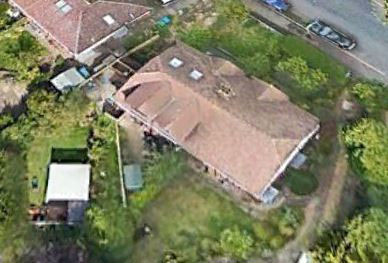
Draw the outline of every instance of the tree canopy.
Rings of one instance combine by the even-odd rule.
[[[350,152],[352,160],[356,162],[355,164],[361,168],[364,178],[370,182],[380,184],[388,185],[388,128],[382,123],[372,119],[363,119],[344,131],[344,141]]]
[[[225,255],[229,255],[236,258],[241,259],[247,259],[250,254],[253,250],[254,240],[246,231],[242,231],[236,227],[229,229],[225,229],[221,234],[219,244],[220,251]]]
[[[0,67],[13,73],[14,73],[17,79],[31,81],[39,75],[39,63],[46,50],[36,41],[36,40],[31,34],[16,27],[0,33]]]
[[[317,89],[328,81],[328,76],[319,69],[313,69],[308,66],[306,61],[299,57],[291,57],[286,60],[279,62],[276,68],[277,71],[289,73],[293,79],[297,82],[300,87],[308,91],[312,91]]]
[[[358,215],[351,220],[340,230],[329,234],[326,239],[325,239],[318,244],[313,251],[313,255],[315,262],[324,263],[384,263],[388,262],[388,215],[381,210],[377,209],[370,209],[363,213]]]

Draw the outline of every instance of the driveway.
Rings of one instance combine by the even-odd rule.
[[[319,18],[331,24],[340,30],[350,34],[356,38],[358,45],[351,53],[353,57],[370,70],[372,70],[377,74],[374,76],[368,73],[368,77],[375,77],[388,83],[388,55],[387,51],[388,45],[388,26],[383,26],[377,18],[372,13],[372,7],[369,0],[288,0],[292,6],[291,11],[307,21],[313,18]]]

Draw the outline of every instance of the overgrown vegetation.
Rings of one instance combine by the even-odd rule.
[[[289,187],[292,192],[298,195],[307,195],[312,193],[317,189],[318,185],[318,181],[316,177],[314,175],[307,171],[301,170],[297,170],[292,168],[288,168],[286,172],[285,180],[285,184]]]
[[[372,263],[383,263],[388,261],[388,215],[381,210],[377,209],[370,209],[361,214],[357,215],[348,222],[340,229],[327,234],[320,242],[315,249],[313,254],[315,262],[328,263],[351,263],[355,262]]]
[[[8,71],[12,74],[19,80],[31,81],[39,77],[40,73],[39,67],[41,59],[46,52],[44,48],[40,45],[32,35],[18,26],[14,26],[0,33],[0,68]]]

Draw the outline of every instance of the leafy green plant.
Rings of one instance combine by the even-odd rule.
[[[284,61],[279,62],[276,68],[277,71],[284,72],[288,73],[298,84],[301,88],[307,91],[313,91],[318,89],[328,81],[328,76],[318,69],[313,69],[308,66],[306,61],[299,57],[292,57]]]
[[[235,258],[242,259],[247,259],[253,251],[254,239],[245,231],[241,231],[238,227],[229,228],[224,230],[221,234],[219,244],[219,249],[221,253],[225,255],[229,255]]]

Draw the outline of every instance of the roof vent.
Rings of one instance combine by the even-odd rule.
[[[192,77],[192,79],[197,81],[199,80],[203,77],[203,73],[195,69],[191,71],[189,75],[191,79]]]
[[[109,26],[114,24],[115,22],[114,18],[110,15],[105,15],[103,18],[103,19]]]
[[[134,14],[130,12],[129,15],[129,16],[133,21],[135,18]]]
[[[183,65],[183,61],[179,59],[176,57],[175,57],[171,59],[169,63],[170,66],[174,68],[178,68]]]
[[[64,14],[65,14],[71,11],[72,9],[72,8],[66,1],[62,0],[59,1],[55,3],[57,4],[55,4],[58,9]]]

